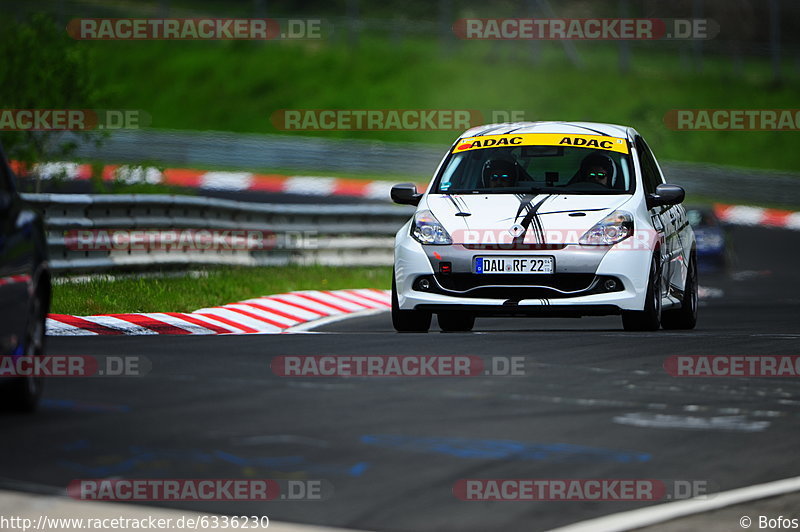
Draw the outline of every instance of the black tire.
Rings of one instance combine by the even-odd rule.
[[[662,306],[661,295],[661,270],[658,257],[656,253],[651,261],[650,272],[645,301],[645,308],[641,311],[623,311],[622,316],[623,328],[627,331],[655,331],[659,329],[661,325],[661,310]]]
[[[392,322],[396,331],[401,332],[428,332],[431,324],[432,314],[429,312],[413,310],[400,310],[397,294],[396,284],[393,271],[392,276]]]
[[[690,257],[690,262],[687,275],[686,285],[684,288],[684,295],[680,308],[664,311],[662,317],[662,325],[664,329],[677,330],[681,330],[694,329],[697,321],[698,307],[698,278],[696,258],[696,254],[693,252]]]
[[[37,409],[43,390],[45,380],[41,377],[27,376],[12,379],[3,386],[2,408],[7,411],[28,413],[33,412]],[[47,302],[43,301],[43,297],[40,292],[31,299],[31,306],[28,322],[25,341],[25,356],[29,357],[38,356],[44,356],[44,351],[46,316]]]
[[[437,313],[438,324],[442,331],[447,332],[467,332],[473,329],[475,321],[475,316],[467,313]]]

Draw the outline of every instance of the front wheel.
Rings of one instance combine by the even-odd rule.
[[[397,293],[396,284],[393,271],[392,276],[392,307],[391,312],[393,325],[396,331],[401,332],[426,332],[429,330],[432,318],[432,314],[429,312],[414,310],[400,310]]]
[[[14,378],[6,384],[3,394],[2,405],[5,409],[15,412],[32,412],[37,409],[43,390],[43,377],[30,375]],[[26,358],[40,357],[44,355],[44,348],[46,315],[44,309],[46,305],[42,300],[42,296],[37,293],[32,297],[23,353]]]
[[[475,316],[470,314],[462,313],[437,313],[437,319],[441,330],[445,332],[467,332],[473,329],[475,320]]]
[[[682,303],[680,308],[668,310],[663,313],[662,322],[663,329],[680,330],[694,329],[697,321],[698,307],[698,278],[696,260],[696,255],[692,253],[688,270]]]
[[[651,260],[649,279],[645,299],[645,308],[641,311],[623,311],[622,316],[623,328],[627,331],[654,331],[659,329],[661,325],[661,311],[662,307],[661,290],[661,273],[657,254]]]

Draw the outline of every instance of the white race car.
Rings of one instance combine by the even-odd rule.
[[[392,318],[395,329],[402,332],[428,331],[434,312],[443,331],[471,331],[476,316],[572,316],[621,314],[625,330],[693,329],[696,322],[698,293],[695,238],[682,205],[684,189],[665,183],[658,163],[642,137],[631,127],[583,122],[528,122],[486,125],[467,130],[444,156],[426,193],[418,193],[414,184],[398,184],[391,190],[394,202],[418,206],[414,215],[397,233],[395,242]]]

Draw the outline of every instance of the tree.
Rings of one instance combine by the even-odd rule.
[[[37,13],[24,23],[6,19],[0,26],[0,109],[93,109],[98,99],[97,84],[90,55],[84,43],[71,39],[64,28],[59,28],[51,17]],[[65,136],[62,132],[40,131],[2,131],[0,136],[9,158],[29,167],[46,157],[68,157],[77,147],[76,140],[83,138],[99,142],[101,138],[98,134],[84,131]],[[37,192],[40,187],[37,179]]]

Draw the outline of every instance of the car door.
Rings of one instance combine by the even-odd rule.
[[[680,293],[683,289],[687,268],[686,260],[688,255],[684,252],[681,233],[688,223],[684,207],[679,204],[667,206],[662,206],[651,209],[651,214],[658,216],[664,229],[664,265],[662,270],[665,287],[667,294],[680,298]],[[639,137],[641,148],[640,157],[644,160],[651,185],[645,187],[654,193],[657,186],[665,182],[662,172],[652,152],[643,138]]]
[[[662,295],[665,294],[672,272],[671,258],[674,250],[674,226],[668,212],[669,208],[662,206],[656,206],[648,210],[652,223],[658,234],[658,238],[661,244],[661,251]],[[645,195],[655,194],[657,186],[663,182],[660,171],[648,147],[641,136],[636,136],[635,143],[638,160],[642,173],[643,183]]]
[[[11,354],[21,354],[27,325],[32,291],[32,276],[35,267],[36,245],[36,215],[24,207],[16,191],[13,176],[0,150],[0,355]]]

